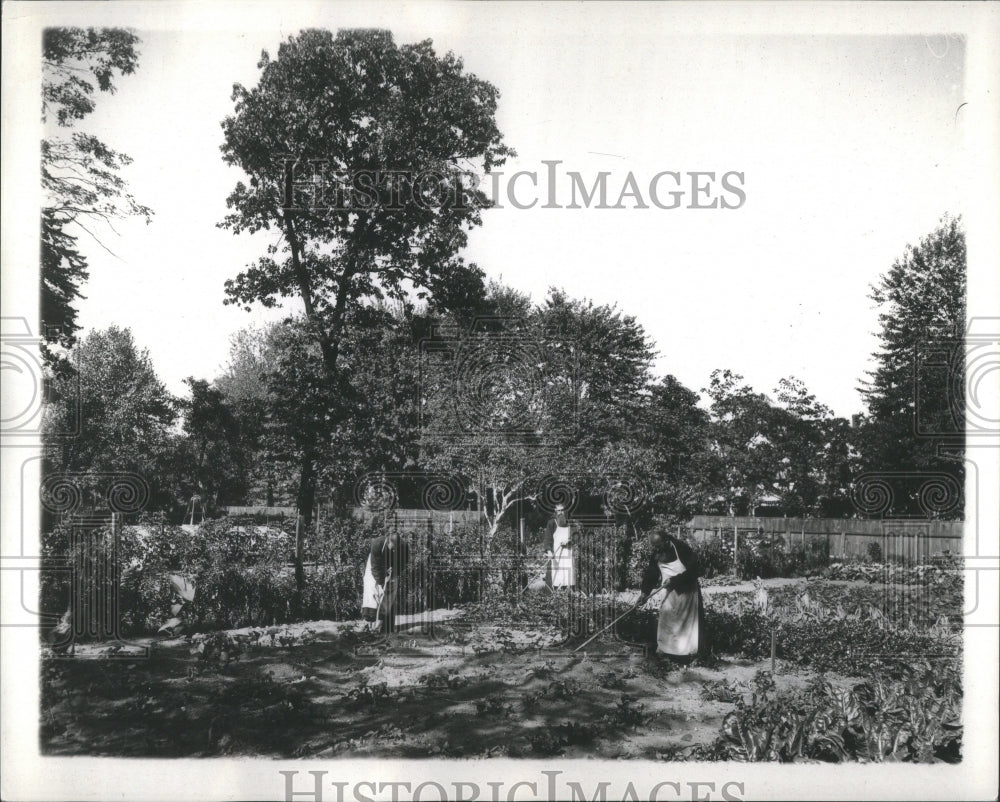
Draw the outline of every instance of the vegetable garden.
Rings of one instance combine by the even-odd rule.
[[[164,526],[125,527],[119,538],[122,641],[78,642],[69,650],[49,638],[42,673],[42,746],[48,754],[346,756],[537,757],[551,755],[685,760],[814,761],[957,761],[961,759],[962,574],[954,560],[911,566],[859,563],[811,566],[806,577],[745,580],[721,573],[703,582],[709,646],[691,666],[664,665],[645,649],[655,630],[655,604],[624,619],[609,636],[576,653],[572,649],[634,602],[638,591],[605,585],[554,594],[505,577],[487,584],[473,571],[444,568],[433,572],[433,595],[425,592],[430,564],[418,548],[399,633],[386,640],[358,620],[364,535],[357,522],[330,521],[308,541],[306,589],[299,594],[287,558],[291,532],[219,520],[202,526],[196,536]],[[172,570],[195,576],[198,589],[181,631],[155,632],[170,610]],[[44,590],[53,605],[64,590],[49,576]],[[462,531],[434,548],[458,548]]]

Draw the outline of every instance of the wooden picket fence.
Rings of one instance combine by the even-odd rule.
[[[699,542],[715,537],[733,538],[738,548],[740,540],[762,532],[769,537],[778,535],[787,549],[799,544],[809,547],[824,541],[831,559],[867,556],[871,543],[878,543],[884,557],[912,559],[946,553],[958,554],[962,552],[964,525],[962,521],[929,520],[916,518],[879,519],[724,516],[696,515],[682,528],[684,536]],[[442,532],[482,522],[482,514],[475,510],[438,510],[398,508],[388,513],[374,512],[360,508],[352,508],[351,513],[357,520],[369,521],[373,519],[384,521],[389,528],[406,531]],[[227,507],[229,514],[253,514],[274,517],[295,517],[295,507]]]
[[[786,548],[800,544],[808,548],[819,542],[825,542],[831,559],[867,556],[871,543],[878,543],[885,558],[915,559],[944,553],[961,554],[963,544],[964,522],[920,519],[880,519],[794,518],[698,515],[686,527],[687,535],[698,542],[714,537],[732,538],[739,548],[739,539],[762,532],[769,537],[779,535]]]

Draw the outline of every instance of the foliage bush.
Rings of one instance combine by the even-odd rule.
[[[763,535],[742,536],[738,556],[737,576],[741,579],[814,576],[820,573],[829,563],[828,545],[825,539],[812,540],[808,545],[798,544],[788,545],[781,536],[775,533],[771,536]]]
[[[433,608],[451,607],[474,602],[483,597],[488,587],[488,575],[487,562],[483,556],[484,546],[484,533],[482,525],[462,524],[445,531],[423,532],[409,532],[406,536],[411,548],[411,563],[410,576],[415,580],[406,592],[406,607],[415,611]],[[501,548],[510,548],[511,532],[504,530],[499,534]]]
[[[706,540],[689,542],[698,560],[705,578],[710,578],[732,572],[732,553],[731,546],[727,547],[726,543],[722,537],[714,535]]]
[[[363,592],[363,571],[369,552],[371,539],[383,532],[377,524],[349,518],[324,518],[318,527],[311,528],[305,535],[303,545],[304,583],[299,616],[305,619],[324,619],[341,620],[359,618]],[[403,594],[407,592],[404,579]]]
[[[876,541],[867,543],[866,548],[866,555],[869,562],[880,563],[883,561],[883,552],[881,544]]]
[[[828,544],[825,539],[815,539],[806,544],[788,544],[780,534],[761,534],[741,532],[737,560],[734,566],[732,536],[714,534],[702,539],[681,535],[697,556],[704,580],[732,574],[741,580],[783,577],[802,577],[819,575],[829,563]],[[641,537],[634,543],[629,568],[631,587],[637,585],[649,558],[650,548],[645,537]]]
[[[119,574],[117,589],[117,607],[121,634],[133,634],[153,630],[169,615],[171,599],[169,573],[184,571],[189,535],[176,526],[154,526],[123,527],[116,544],[113,529],[109,526],[86,529],[61,525],[42,535],[41,609],[45,614],[58,614],[69,608],[71,584],[76,583],[75,598],[80,601],[74,613],[87,631],[98,636],[105,633],[106,623],[98,619],[102,611],[78,609],[87,600],[112,591],[113,573],[101,569],[117,563]]]
[[[697,758],[787,761],[812,760],[835,762],[850,760],[921,762],[959,761],[962,730],[960,720],[961,678],[956,663],[922,661],[906,667],[905,675],[891,680],[877,674],[852,688],[836,688],[820,674],[805,690],[777,692],[769,672],[760,671],[754,681],[752,697],[749,704],[741,697],[724,720],[720,739]]]
[[[298,599],[294,567],[295,533],[290,521],[280,528],[262,527],[229,517],[206,522],[193,532],[157,523],[122,527],[117,547],[120,572],[118,599],[122,635],[153,632],[169,617],[172,598],[169,576],[175,572],[195,582],[195,598],[184,605],[183,616],[188,629],[203,630],[269,625],[299,618],[357,618],[360,611],[362,571],[370,537],[375,536],[372,528],[352,520],[331,520],[305,537],[304,561],[320,563],[306,568],[302,599]],[[43,552],[48,558],[82,566],[92,564],[97,556],[110,559],[115,546],[112,529],[106,525],[71,543],[70,530],[59,527],[43,537]],[[46,570],[42,577],[42,610],[57,613],[68,605],[70,574],[64,570]],[[99,571],[85,570],[76,577],[84,582],[82,599],[88,598],[97,582],[106,583]]]
[[[823,593],[817,584],[798,596],[795,589],[749,594],[721,594],[712,598],[705,614],[707,634],[715,654],[733,654],[757,661],[770,656],[770,634],[773,628],[776,635],[776,656],[802,667],[854,676],[864,676],[875,667],[883,670],[887,676],[899,677],[907,661],[939,657],[953,658],[961,653],[961,630],[950,623],[944,615],[931,615],[901,625],[892,621],[872,600],[880,595],[873,589],[855,588],[833,606],[824,603],[836,598],[837,588],[827,588],[828,599],[811,599],[809,593]]]
[[[835,562],[830,564],[823,573],[824,578],[831,579],[860,581],[883,584],[927,585],[949,590],[962,587],[964,579],[961,558],[949,557],[942,557],[911,565],[893,563]]]

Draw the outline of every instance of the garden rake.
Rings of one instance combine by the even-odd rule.
[[[386,589],[392,578],[392,569],[390,565],[386,571],[386,576],[382,588],[383,591],[379,599],[375,614],[375,622],[377,627],[380,618],[383,604],[385,600],[385,596],[387,595]]]
[[[554,556],[546,558],[546,563],[544,567],[528,581],[527,585],[518,591],[519,597],[529,588],[531,584],[539,580],[544,580],[548,571],[551,569],[552,561],[557,558]],[[544,585],[551,595],[554,593],[553,588],[546,584]],[[562,551],[567,548],[565,545],[559,547],[557,554],[561,555]]]
[[[573,653],[578,652],[594,640],[617,624],[619,622],[639,608],[639,604],[637,601],[633,606],[617,617],[609,624],[600,630],[574,649]],[[665,585],[650,593],[650,597],[645,600],[644,604],[661,591],[666,589]]]

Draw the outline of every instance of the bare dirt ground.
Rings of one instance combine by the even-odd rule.
[[[203,636],[165,640],[137,639],[125,650],[103,644],[79,645],[74,659],[49,658],[43,663],[42,752],[53,755],[202,756],[225,754],[275,756],[469,757],[562,755],[566,757],[655,758],[673,750],[714,741],[733,702],[703,699],[704,684],[725,680],[747,696],[753,676],[771,663],[725,658],[713,665],[665,666],[636,647],[611,640],[600,640],[576,655],[560,644],[557,631],[465,625],[458,610],[439,610],[421,619],[434,621],[431,631],[401,617],[401,631],[387,642],[358,622],[311,622],[258,630],[234,630],[229,634],[243,643],[238,652],[206,661]],[[779,688],[806,684],[809,673],[779,661],[775,680]],[[718,586],[705,589],[707,594],[745,588]],[[832,675],[835,684],[850,682]]]

